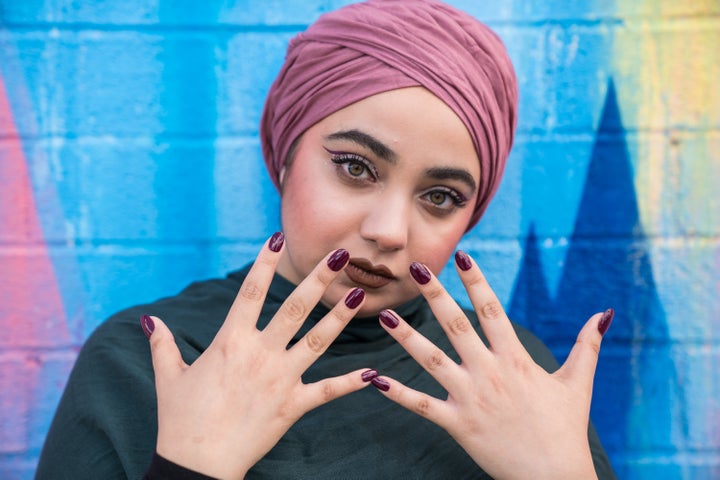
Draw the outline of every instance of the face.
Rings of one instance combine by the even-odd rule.
[[[392,308],[418,295],[419,291],[409,273],[409,264],[414,261],[422,262],[437,275],[454,251],[468,224],[476,201],[480,167],[471,138],[463,123],[448,106],[422,87],[411,87],[378,94],[355,103],[327,117],[306,131],[297,145],[293,159],[283,177],[281,210],[286,249],[277,272],[296,284],[306,277],[326,254],[338,248],[348,249],[351,258],[349,264],[325,293],[322,302],[330,308],[340,301],[350,288],[361,286],[366,292],[366,300],[358,315],[363,316],[375,315],[384,308]]]

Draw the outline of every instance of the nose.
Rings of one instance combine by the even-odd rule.
[[[375,197],[367,207],[365,216],[361,224],[360,233],[363,238],[376,244],[378,249],[382,251],[393,251],[405,248],[408,241],[410,224],[411,206],[410,202],[402,198],[398,193],[388,193]]]

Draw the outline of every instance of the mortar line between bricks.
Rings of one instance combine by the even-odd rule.
[[[48,27],[62,31],[74,31],[93,30],[119,32],[125,31],[134,32],[208,32],[215,33],[219,31],[232,33],[239,32],[269,33],[280,32],[298,32],[307,28],[311,19],[308,22],[298,23],[276,23],[272,24],[260,23],[223,22],[203,23],[184,22],[170,23],[132,23],[114,23],[83,21],[35,21],[31,22],[7,21],[3,24],[3,29],[33,32],[42,31]],[[601,27],[624,26],[629,22],[650,22],[656,25],[698,21],[705,23],[720,19],[720,11],[662,15],[640,14],[593,16],[594,17],[573,16],[565,18],[538,16],[529,19],[519,17],[511,18],[494,17],[488,16],[480,19],[493,28],[514,27],[520,29],[538,29],[538,27],[576,26],[585,27]],[[39,26],[46,27],[40,30]]]
[[[79,135],[70,133],[64,134],[53,133],[37,135],[31,134],[9,135],[0,131],[0,141],[72,141],[92,143],[111,143],[115,141],[124,141],[133,140],[139,144],[148,144],[152,145],[164,142],[208,142],[215,143],[234,139],[255,140],[258,136],[258,131],[254,129],[236,132],[201,135],[191,132],[180,132],[155,136],[110,133],[86,134]],[[556,140],[571,139],[614,139],[640,137],[647,135],[685,135],[708,136],[713,137],[720,134],[720,125],[693,127],[679,125],[660,128],[627,128],[608,134],[604,133],[598,136],[597,130],[587,128],[581,129],[567,129],[561,128],[549,130],[537,128],[521,128],[516,131],[516,140],[527,139]]]
[[[66,250],[71,251],[100,248],[153,249],[160,247],[164,250],[171,248],[175,250],[193,250],[197,248],[207,248],[213,246],[242,245],[260,245],[266,238],[238,238],[218,236],[204,239],[116,239],[78,238],[42,239],[14,241],[0,240],[0,254],[18,254],[29,253],[44,254],[48,248],[54,251]],[[580,237],[562,236],[538,236],[538,242],[551,241],[561,243],[552,247],[569,247],[570,243],[576,246],[596,246],[601,243],[603,250],[609,247],[622,246],[623,248],[646,247],[648,243],[660,247],[693,245],[699,242],[708,244],[720,243],[720,234],[667,236],[658,234],[639,237],[601,235]],[[509,245],[513,246],[526,240],[527,236],[496,236],[466,241],[462,247],[466,249],[481,249],[494,248],[500,245]],[[629,239],[636,241],[628,244]]]

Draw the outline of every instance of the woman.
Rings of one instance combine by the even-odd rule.
[[[261,127],[265,160],[280,192],[283,233],[273,234],[252,264],[224,279],[195,283],[177,296],[122,312],[101,325],[82,350],[49,433],[38,470],[38,478],[176,478],[457,478],[614,478],[608,461],[588,420],[593,376],[601,339],[612,319],[612,309],[590,317],[565,365],[560,370],[548,350],[528,332],[510,323],[477,265],[465,252],[454,252],[457,269],[475,310],[461,310],[435,278],[453,253],[462,235],[478,221],[499,183],[513,139],[518,85],[502,42],[482,24],[445,4],[422,0],[373,0],[328,13],[291,42],[284,67],[269,92]],[[139,339],[138,316],[151,348]]]

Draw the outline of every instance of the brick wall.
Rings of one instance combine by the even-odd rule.
[[[277,197],[262,164],[256,132],[264,95],[281,63],[287,40],[323,12],[348,2],[326,1],[207,2],[144,0],[77,2],[68,0],[0,0],[0,329],[0,478],[31,479],[43,440],[72,363],[84,339],[108,315],[124,307],[175,293],[193,279],[221,275],[246,263],[269,234],[278,229]],[[521,91],[520,127],[503,186],[485,218],[461,243],[483,267],[514,319],[535,331],[563,359],[577,331],[589,314],[612,305],[618,318],[605,340],[596,380],[592,416],[621,478],[711,478],[720,476],[720,333],[720,201],[715,189],[720,180],[720,55],[720,5],[715,0],[614,2],[588,1],[454,2],[491,25],[505,41],[516,65]],[[451,268],[441,276],[463,302],[468,301]]]

